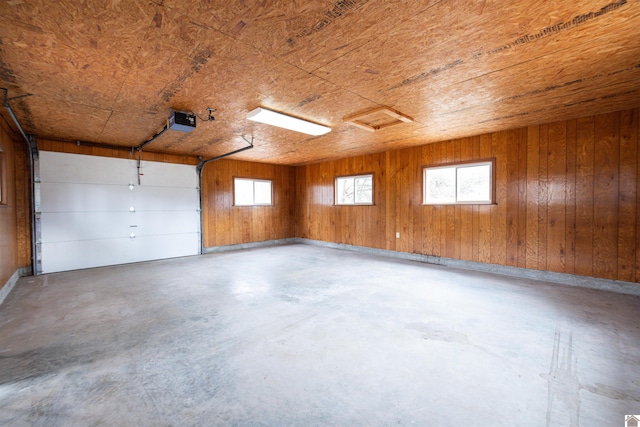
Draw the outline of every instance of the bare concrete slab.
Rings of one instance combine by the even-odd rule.
[[[622,425],[625,414],[640,413],[640,297],[435,266],[306,245],[291,245],[22,278],[0,308],[0,425],[82,426],[89,425],[277,425],[482,425],[589,426]]]

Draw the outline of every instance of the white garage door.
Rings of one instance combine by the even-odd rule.
[[[40,192],[42,271],[46,273],[199,254],[200,248],[200,231],[198,178],[195,166],[143,161],[141,181],[138,186],[137,160],[121,159],[42,151],[40,155]]]

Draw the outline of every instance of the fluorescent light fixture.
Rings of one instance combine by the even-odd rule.
[[[311,135],[322,135],[331,131],[331,128],[304,120],[293,117],[259,107],[255,109],[247,114],[247,119],[258,122],[291,130]]]

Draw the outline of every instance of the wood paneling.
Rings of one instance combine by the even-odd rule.
[[[633,131],[638,128],[638,119],[637,110],[621,111],[620,126],[620,149],[618,207],[618,277],[622,280],[629,281],[633,280],[635,272],[635,247],[637,235],[636,221],[637,187],[638,166],[637,162],[638,150],[638,133]]]
[[[479,255],[478,262],[491,263],[491,211],[493,210],[493,206],[487,205],[478,205],[480,218],[479,219]],[[480,135],[480,154],[481,158],[488,158],[492,156],[492,150],[491,143],[492,137],[490,134]]]
[[[576,243],[576,178],[577,140],[577,120],[568,120],[566,130],[566,185],[565,200],[566,208],[565,212],[566,236],[566,243],[565,247],[566,255],[566,272],[571,274],[575,273]]]
[[[593,187],[594,181],[594,158],[595,136],[595,121],[593,117],[579,119],[577,124],[576,157],[576,247],[575,270],[577,274],[588,276],[593,275],[593,233],[594,199]]]
[[[548,131],[549,127],[546,123],[540,126],[539,135],[539,173],[538,178],[539,182],[538,213],[538,234],[537,238],[538,242],[538,269],[543,270],[547,270],[548,236],[548,209],[549,191],[548,168],[548,160],[549,156],[548,145]]]
[[[639,109],[624,111],[435,143],[417,147],[297,167],[297,195],[296,236],[304,238],[497,264],[628,281],[640,282],[640,196],[640,151],[637,146],[640,129]],[[496,157],[496,204],[471,206],[422,206],[422,165]],[[374,172],[375,206],[333,206],[333,180],[335,175],[354,174],[362,172]],[[400,239],[395,238],[395,231],[402,233]]]
[[[15,152],[15,186],[16,196],[15,200],[16,214],[17,251],[18,263],[19,267],[27,267],[31,265],[32,260],[31,221],[31,195],[28,150],[25,142],[14,142]]]
[[[202,180],[203,230],[204,247],[211,247],[289,238],[294,236],[296,172],[293,167],[264,164],[225,159],[205,164]],[[273,206],[253,206],[237,207],[233,205],[233,177],[264,179],[272,180],[273,198]]]
[[[3,153],[4,161],[3,179],[6,180],[3,187],[6,192],[3,196],[3,202],[0,206],[0,289],[19,267],[29,266],[30,246],[24,244],[29,238],[29,215],[24,215],[23,209],[28,197],[28,185],[24,186],[25,180],[28,180],[27,169],[22,169],[26,159],[26,153],[19,141],[13,138],[4,122],[0,119],[0,149]]]
[[[507,239],[506,231],[507,213],[507,187],[508,179],[507,175],[508,167],[508,160],[506,148],[507,138],[506,132],[500,132],[492,134],[492,156],[503,161],[496,161],[496,197],[497,203],[491,207],[491,263],[498,264],[506,264],[507,253],[506,249]]]
[[[594,276],[608,278],[617,277],[618,233],[619,165],[619,130],[620,126],[619,113],[600,115],[595,117],[595,164],[594,175],[594,237],[593,254]]]
[[[630,281],[640,282],[640,151],[638,147],[640,128],[640,109],[617,112],[493,133],[320,163],[293,167],[226,159],[208,164],[203,171],[203,236],[206,247],[297,237],[473,261]],[[496,158],[496,204],[469,206],[422,206],[422,166],[481,158]],[[26,153],[21,144],[14,143],[4,131],[1,141],[10,160],[12,203],[0,209],[2,264],[0,271],[4,276],[29,263],[28,183]],[[334,206],[334,180],[337,175],[374,173],[374,206]],[[234,176],[273,179],[274,205],[269,207],[233,207],[233,180]],[[38,143],[42,149],[127,158],[129,152],[46,140]],[[198,161],[193,156],[176,156],[144,152],[143,159],[193,164]]]
[[[566,122],[551,123],[548,129],[547,174],[548,189],[547,222],[547,264],[546,269],[552,271],[565,271],[566,263],[565,255],[566,247],[566,236],[565,232],[566,208]]]
[[[539,141],[539,127],[535,126],[527,128],[527,133],[526,182],[527,196],[526,207],[526,257],[525,268],[538,269],[538,259],[539,249],[538,245],[539,229],[539,205],[538,201],[540,184],[539,178],[539,151],[538,147]]]

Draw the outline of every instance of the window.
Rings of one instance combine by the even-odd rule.
[[[249,179],[241,178],[234,178],[234,202],[235,206],[272,205],[272,181],[268,180]]]
[[[494,160],[472,163],[462,163],[424,168],[424,204],[491,204],[494,200]]]
[[[373,205],[373,174],[368,174],[366,175],[337,177],[335,181],[335,205]]]

